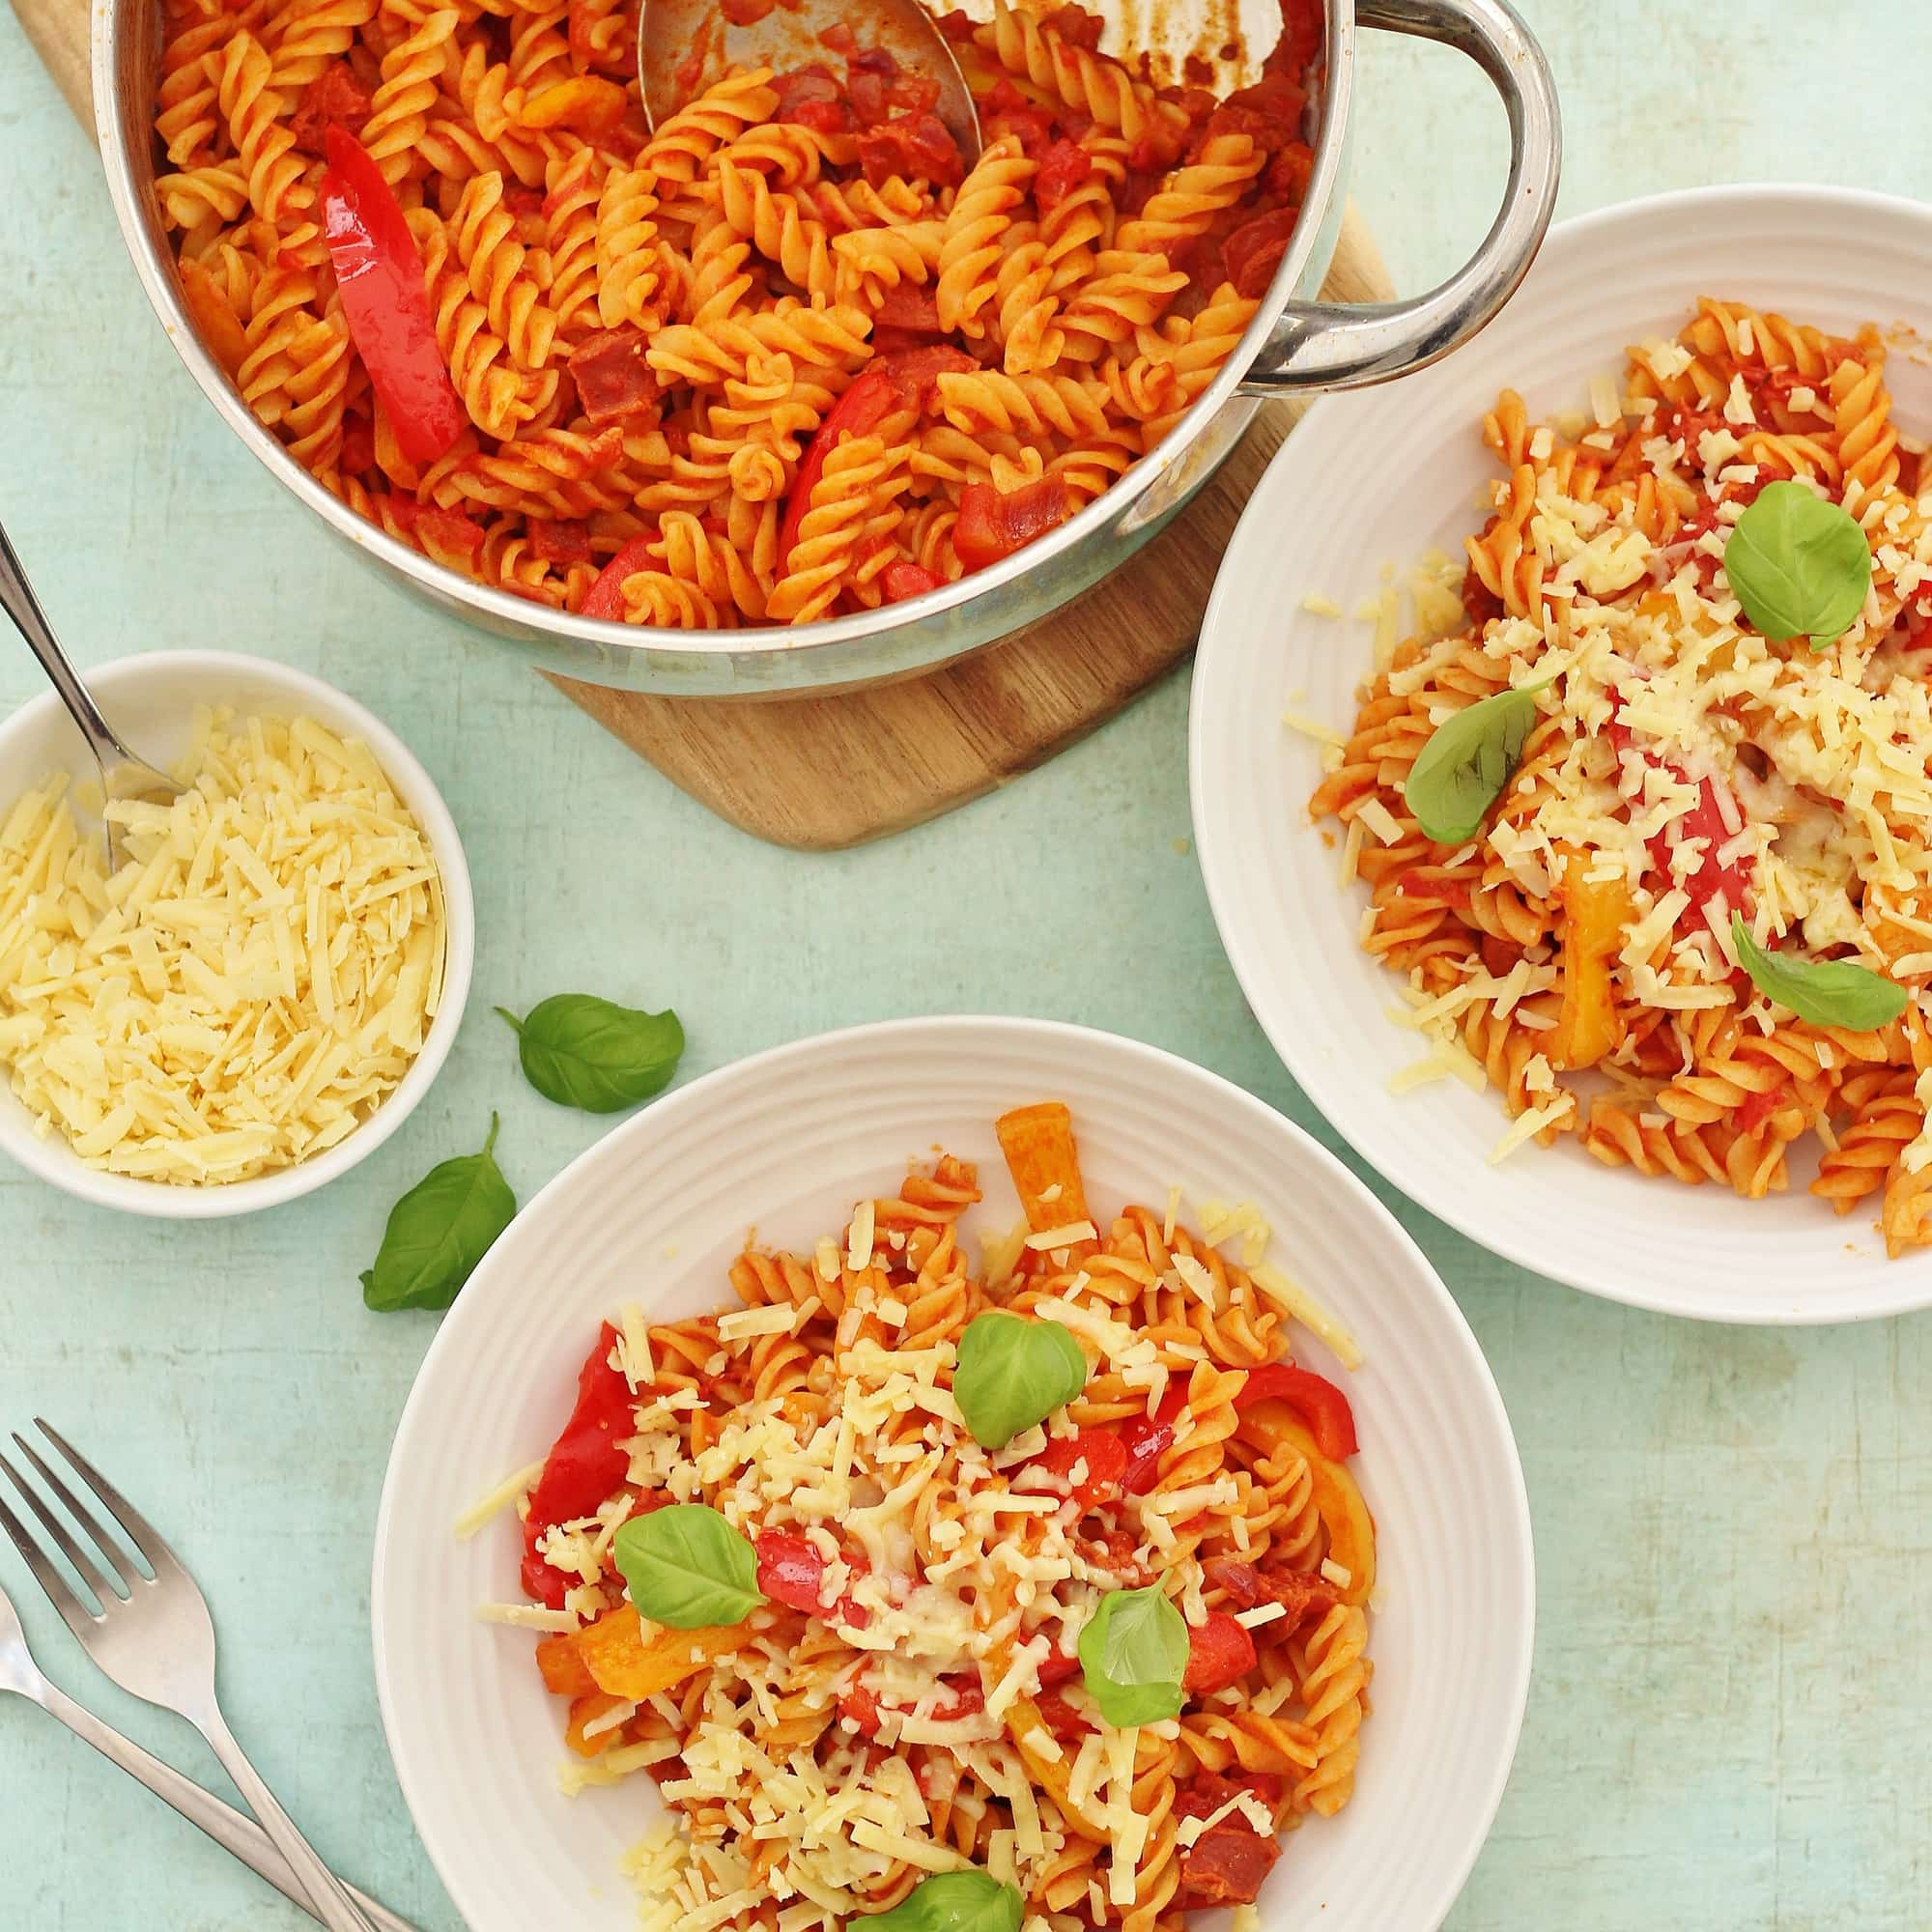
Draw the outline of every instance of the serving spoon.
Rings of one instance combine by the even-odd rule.
[[[937,83],[941,92],[933,110],[954,138],[968,170],[981,152],[977,111],[953,52],[920,0],[867,0],[861,10],[846,0],[646,0],[639,13],[639,56],[646,117],[655,129],[729,68],[766,68],[778,74],[825,60],[825,35],[835,29],[858,33],[866,49],[888,52],[903,71]]]
[[[185,787],[129,750],[106,720],[59,643],[38,601],[4,527],[0,527],[0,602],[43,668],[92,752],[100,774],[104,801],[169,799],[182,795]],[[124,859],[121,832],[111,814],[104,819],[110,869],[118,869]]]

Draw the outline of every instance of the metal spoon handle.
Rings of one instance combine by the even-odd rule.
[[[58,642],[6,532],[0,526],[0,602],[43,668],[103,769],[131,757],[99,711]]]
[[[91,1714],[43,1681],[35,1696],[43,1709],[149,1789],[304,1910],[313,1913],[303,1889],[285,1860],[259,1825]],[[412,1925],[375,1900],[350,1889],[380,1932],[416,1932]]]

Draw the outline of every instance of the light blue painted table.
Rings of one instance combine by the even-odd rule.
[[[46,1411],[129,1478],[197,1569],[222,1617],[231,1714],[327,1857],[433,1932],[457,1925],[400,1804],[377,1720],[365,1620],[372,1522],[388,1438],[433,1323],[365,1314],[356,1286],[394,1195],[503,1110],[502,1165],[526,1199],[599,1132],[522,1088],[493,1001],[518,1006],[577,983],[683,1012],[692,1075],[776,1041],[880,1015],[987,1008],[1077,1019],[1143,1037],[1227,1073],[1329,1139],[1251,1022],[1218,947],[1186,837],[1182,677],[1047,770],[941,823],[844,858],[803,858],[763,848],[704,814],[497,649],[429,614],[353,564],[222,431],[155,326],[117,239],[93,156],[7,14],[0,17],[0,514],[84,663],[136,648],[218,644],[282,655],[365,698],[415,747],[448,794],[475,869],[481,929],[472,1014],[434,1095],[376,1158],[324,1194],[271,1216],[177,1230],[90,1211],[9,1170],[0,1173],[0,1421]],[[1932,1626],[1932,1320],[1787,1334],[1704,1330],[1591,1302],[1508,1266],[1396,1202],[1464,1307],[1500,1380],[1520,1438],[1537,1522],[1541,1622],[1533,1697],[1509,1799],[1452,1923],[1458,1932],[1738,1927],[1880,1932],[1932,1924],[1925,1634]],[[1932,66],[1932,10],[1919,1],[1526,0],[1565,90],[1568,211],[1680,185],[1785,176],[1932,197],[1922,84]],[[0,1925],[12,1932],[261,1932],[308,1922],[37,1714],[0,1707]],[[1365,57],[1358,192],[1406,287],[1446,270],[1487,221],[1503,146],[1487,90],[1450,56],[1372,40]],[[147,1743],[213,1777],[177,1724],[106,1690],[5,1554],[0,1571],[52,1673]],[[1095,880],[1078,946],[1040,950],[1026,885],[1049,873]],[[892,902],[857,974],[825,907]],[[26,656],[0,639],[0,708],[38,689]]]

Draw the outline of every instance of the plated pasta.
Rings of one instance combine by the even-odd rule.
[[[1932,975],[1932,502],[1922,445],[1893,423],[1877,330],[1846,335],[1707,298],[1678,336],[1637,345],[1620,380],[1597,379],[1587,414],[1540,425],[1509,391],[1482,428],[1504,471],[1462,579],[1461,610],[1386,654],[1362,691],[1353,728],[1330,748],[1312,810],[1345,829],[1345,871],[1370,887],[1361,943],[1404,980],[1403,1018],[1435,1042],[1408,1079],[1457,1072],[1498,1091],[1515,1122],[1495,1153],[1572,1135],[1600,1161],[1759,1198],[1799,1181],[1843,1215],[1872,1204],[1891,1255],[1932,1242],[1932,1053],[1926,989]]]
[[[1100,21],[1071,6],[1039,15],[994,1],[990,21],[945,21],[979,105],[984,148],[970,170],[933,108],[937,89],[863,47],[864,20],[805,71],[728,72],[652,132],[640,105],[631,0],[431,9],[369,0],[171,0],[156,111],[157,192],[190,314],[251,410],[325,485],[359,513],[444,566],[554,608],[631,623],[696,628],[801,623],[914,597],[1003,557],[1064,522],[1153,446],[1208,384],[1249,323],[1291,237],[1308,176],[1304,79],[1321,44],[1321,0],[1282,0],[1283,33],[1259,80],[1222,102],[1198,88],[1160,88],[1097,49]]]
[[[1341,1389],[1289,1360],[1283,1297],[1272,1269],[1236,1263],[1156,1209],[1127,1207],[1105,1231],[1090,1216],[1067,1109],[1049,1102],[1003,1116],[998,1134],[1028,1218],[969,1264],[959,1219],[981,1197],[973,1166],[942,1155],[805,1255],[749,1249],[731,1265],[732,1311],[656,1325],[633,1308],[595,1338],[569,1422],[521,1504],[526,1621],[549,1627],[536,1655],[546,1687],[566,1700],[577,1785],[648,1771],[676,1815],[630,1854],[648,1927],[838,1932],[841,1926],[1179,1929],[1192,1908],[1252,1902],[1282,1850],[1277,1833],[1351,1797],[1370,1677],[1366,1606],[1376,1575],[1375,1528],[1350,1469],[1355,1422]],[[1225,1245],[1266,1241],[1251,1211],[1221,1212]]]

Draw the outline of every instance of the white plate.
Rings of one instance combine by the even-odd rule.
[[[86,1164],[59,1136],[40,1137],[30,1111],[15,1097],[0,1065],[0,1153],[65,1191],[96,1205],[163,1219],[221,1218],[277,1206],[311,1192],[358,1164],[393,1133],[427,1093],[454,1043],[467,1001],[474,951],[474,908],[467,862],[453,818],[428,773],[396,734],[361,704],[320,679],[272,661],[225,651],[156,652],[115,661],[86,674],[90,690],[133,751],[164,770],[172,770],[188,751],[196,706],[231,705],[240,715],[308,715],[333,731],[365,742],[430,843],[440,871],[445,917],[445,964],[441,1001],[420,1051],[395,1088],[362,1124],[321,1154],[262,1176],[218,1186],[196,1187],[118,1175]],[[26,789],[64,768],[79,782],[99,780],[89,750],[55,695],[48,691],[0,724],[0,817]]]
[[[1523,392],[1533,416],[1586,405],[1589,376],[1620,370],[1626,346],[1681,328],[1701,294],[1740,300],[1845,331],[1868,320],[1932,336],[1932,209],[1872,194],[1810,188],[1735,187],[1654,197],[1558,225],[1511,306],[1470,345],[1433,369],[1371,393],[1321,400],[1288,440],[1256,492],[1225,557],[1204,624],[1191,695],[1190,755],[1194,827],[1205,879],[1222,939],[1252,1008],[1296,1082],[1361,1156],[1422,1206],[1499,1254],[1589,1293],[1668,1313],[1754,1323],[1844,1321],[1932,1305],[1932,1262],[1888,1259],[1871,1211],[1840,1217],[1804,1189],[1816,1169],[1793,1167],[1790,1192],[1760,1202],[1605,1167],[1570,1141],[1485,1163],[1507,1122],[1497,1097],[1446,1081],[1394,1096],[1385,1079],[1420,1055],[1418,1037],[1387,1021],[1397,986],[1356,944],[1365,888],[1338,889],[1338,855],[1310,824],[1307,804],[1321,776],[1318,745],[1281,724],[1285,705],[1346,731],[1371,658],[1370,627],[1307,613],[1305,595],[1331,595],[1348,611],[1433,547],[1457,556],[1481,521],[1477,491],[1497,471],[1478,429],[1504,385]],[[1895,353],[1887,369],[1907,426],[1932,433],[1932,373]]]
[[[568,1412],[577,1372],[596,1323],[634,1297],[664,1320],[731,1303],[724,1270],[753,1223],[762,1241],[807,1244],[938,1144],[980,1164],[986,1225],[1008,1228],[1018,1215],[992,1127],[1006,1107],[1052,1096],[1071,1105],[1091,1196],[1108,1213],[1133,1198],[1159,1204],[1176,1181],[1190,1197],[1254,1198],[1276,1228],[1274,1253],[1354,1329],[1367,1360],[1348,1382],[1360,1425],[1359,1475],[1378,1521],[1386,1607],[1371,1621],[1376,1688],[1353,1804],[1299,1832],[1262,1894],[1267,1932],[1430,1932],[1444,1917],[1482,1844],[1505,1784],[1526,1691],[1535,1606],[1530,1530],[1520,1471],[1501,1399],[1463,1318],[1420,1253],[1369,1193],[1308,1137],[1243,1091],[1152,1048],[1079,1028],[990,1017],[899,1021],[823,1037],[740,1062],[657,1102],[581,1157],[519,1216],[467,1287],[429,1351],[399,1428],[382,1499],[373,1577],[374,1658],[384,1718],[405,1797],[441,1878],[473,1932],[632,1932],[636,1906],[616,1863],[658,1810],[648,1780],[561,1798],[561,1706],[540,1688],[528,1634],[476,1622],[475,1605],[518,1597],[519,1525],[507,1515],[466,1546],[452,1540],[451,1522],[479,1493],[545,1451]],[[1297,1330],[1296,1352],[1333,1376],[1342,1372]]]

